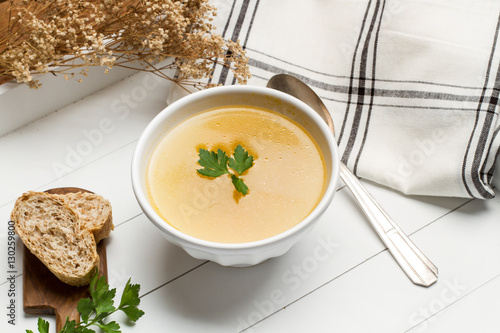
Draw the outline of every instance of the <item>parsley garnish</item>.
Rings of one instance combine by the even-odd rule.
[[[253,165],[253,156],[249,155],[247,151],[239,144],[235,149],[233,157],[228,157],[226,153],[219,148],[217,152],[213,151],[209,151],[201,148],[199,150],[199,158],[198,162],[204,169],[198,169],[197,172],[205,176],[215,178],[225,174],[230,175],[233,184],[237,191],[245,195],[248,193],[248,187],[239,176]],[[228,166],[238,174],[238,176],[228,170]]]
[[[133,322],[137,321],[145,312],[137,308],[140,302],[139,293],[140,285],[136,284],[130,284],[130,278],[126,284],[119,305],[116,309],[113,300],[116,293],[116,289],[109,290],[109,286],[106,282],[105,276],[98,278],[97,271],[92,278],[89,287],[91,297],[82,299],[78,302],[77,309],[81,316],[81,322],[77,324],[75,320],[69,321],[67,317],[64,327],[59,333],[89,333],[96,332],[88,327],[93,326],[97,326],[105,332],[116,333],[120,332],[120,325],[115,321],[105,323],[103,319],[118,311],[122,311]],[[49,322],[39,317],[38,322],[38,333],[49,333]],[[27,333],[34,333],[30,330],[26,330]]]

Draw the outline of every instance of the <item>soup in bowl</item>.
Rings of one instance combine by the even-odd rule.
[[[136,197],[144,213],[159,229],[168,240],[180,246],[195,258],[210,260],[226,266],[249,266],[283,254],[312,228],[332,201],[339,180],[339,156],[333,135],[324,122],[310,107],[293,97],[273,89],[247,86],[227,86],[212,88],[191,94],[173,103],[157,115],[147,127],[139,139],[132,161],[132,183]]]

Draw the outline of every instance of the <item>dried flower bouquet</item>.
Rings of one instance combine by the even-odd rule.
[[[178,69],[179,75],[175,80],[183,84],[198,86],[209,85],[198,83],[200,79],[210,77],[215,64],[221,64],[230,68],[239,83],[245,83],[249,77],[248,60],[244,51],[238,42],[226,40],[214,32],[215,28],[211,23],[217,11],[207,0],[122,0],[60,0],[48,1],[26,0],[10,0],[0,4],[0,81],[7,81],[14,78],[19,82],[34,88],[41,86],[35,75],[45,73],[62,74],[67,79],[73,78],[81,80],[81,76],[85,76],[89,66],[105,66],[107,71],[115,66],[130,68],[133,63],[139,63],[141,70],[150,71],[169,80],[175,79],[166,74],[166,69]],[[161,61],[162,67],[156,67]]]

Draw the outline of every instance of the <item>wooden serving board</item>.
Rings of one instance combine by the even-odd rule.
[[[82,298],[90,297],[88,286],[78,287],[71,286],[61,281],[34,255],[23,245],[24,254],[23,257],[23,305],[25,313],[36,315],[55,315],[56,319],[56,331],[59,332],[63,327],[68,316],[70,320],[80,321],[80,316],[76,308],[79,301]],[[100,257],[99,274],[107,276],[106,239],[102,239],[97,246],[97,252]],[[73,192],[91,192],[83,189],[71,187],[59,188],[45,191],[54,194],[63,194]]]

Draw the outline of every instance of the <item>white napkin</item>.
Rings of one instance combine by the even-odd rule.
[[[253,77],[248,84],[265,85],[274,74],[284,72],[295,75],[305,81],[322,97],[333,116],[342,159],[357,176],[388,186],[408,194],[487,198],[495,196],[491,184],[500,142],[498,114],[500,81],[500,46],[499,27],[500,1],[398,1],[250,0],[238,1],[212,1],[218,9],[217,25],[226,38],[239,39],[248,52]],[[230,72],[219,66],[215,70],[213,82],[235,84]]]

